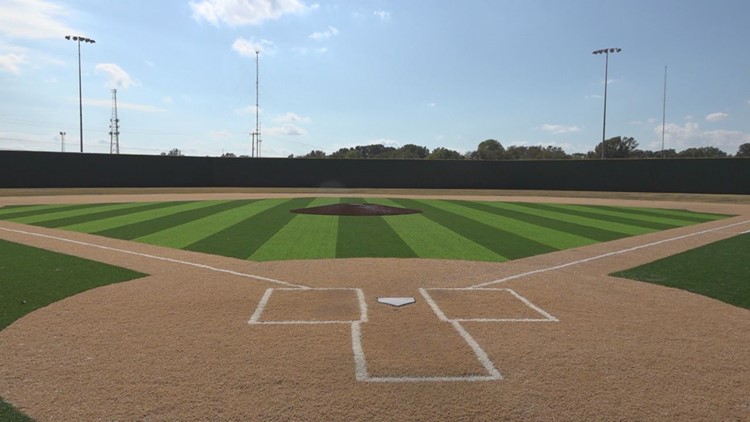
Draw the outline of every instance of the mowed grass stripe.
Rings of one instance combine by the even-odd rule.
[[[190,245],[217,233],[279,204],[287,199],[269,199],[267,200],[250,200],[247,204],[236,208],[211,215],[135,239],[136,241],[144,243],[180,249],[186,248]]]
[[[642,208],[638,207],[634,208],[629,207],[625,209],[631,213],[644,215],[648,216],[674,219],[684,221],[687,223],[701,223],[723,219],[729,217],[728,215],[703,213],[694,212],[687,210],[661,209],[656,209]],[[605,209],[615,211],[622,211],[622,208],[607,206],[597,206],[597,208]]]
[[[30,224],[34,225],[40,222],[48,221],[91,214],[92,213],[103,212],[111,210],[130,208],[144,205],[144,203],[125,203],[103,204],[89,204],[85,206],[76,206],[65,209],[54,211],[12,219],[12,221],[24,224]],[[146,204],[153,204],[153,202],[145,203]]]
[[[533,223],[554,229],[571,233],[601,242],[619,239],[633,234],[633,230],[632,226],[621,225],[592,219],[554,212],[525,207],[526,203],[490,202],[485,202],[486,205],[519,214],[516,218],[520,219],[525,218],[527,222]],[[641,233],[640,229],[635,233]]]
[[[391,228],[415,253],[419,258],[452,259],[499,262],[507,261],[508,259],[479,244],[456,233],[420,214],[409,214],[411,215],[394,216],[383,219]],[[392,200],[379,198],[370,200],[368,202],[397,207],[400,205]]]
[[[631,212],[631,209],[626,207],[607,207],[595,205],[588,206],[582,205],[565,205],[571,209],[579,210],[609,217],[613,217],[623,219],[629,224],[635,225],[639,225],[659,230],[663,230],[693,224],[693,223],[677,219],[665,217],[653,217]]]
[[[633,215],[633,214],[656,218],[655,222],[665,218],[674,221],[679,221],[681,224],[688,225],[696,223],[703,223],[710,221],[719,220],[727,216],[694,213],[686,210],[665,210],[654,208],[626,208],[597,205],[598,209],[620,212],[626,211],[629,214]]]
[[[0,219],[7,220],[38,215],[46,214],[54,212],[67,211],[101,206],[103,204],[86,204],[70,205],[48,204],[41,205],[23,206],[24,205],[7,206],[0,209]]]
[[[139,204],[138,206],[126,207],[122,207],[105,211],[94,212],[81,215],[42,221],[35,223],[35,225],[51,228],[66,227],[94,221],[99,221],[114,217],[124,216],[129,216],[134,213],[151,211],[174,206],[180,203],[174,202],[161,202],[157,203]]]
[[[587,238],[525,222],[498,213],[491,207],[474,206],[474,202],[460,201],[435,201],[436,206],[446,211],[461,215],[489,226],[518,236],[548,247],[558,250],[566,249],[595,243],[595,241]]]
[[[336,252],[336,258],[375,257],[390,257],[409,258],[418,256],[393,229],[383,219],[393,217],[369,216],[339,216],[338,221]],[[362,198],[342,198],[343,203],[365,203]]]
[[[180,201],[178,202],[160,202],[148,207],[137,207],[131,210],[127,213],[121,213],[104,218],[82,222],[61,227],[66,230],[88,233],[97,233],[117,227],[128,225],[133,223],[152,219],[182,211],[182,210],[194,208],[199,206],[200,202],[190,202]]]
[[[560,233],[566,233],[572,236],[570,240],[581,242],[578,246],[597,242],[608,241],[624,237],[623,234],[607,230],[582,225],[561,219],[549,218],[515,209],[506,203],[484,202],[453,201],[463,206],[510,218]]]
[[[551,205],[549,204],[527,203],[503,203],[506,205],[516,207],[527,213],[571,222],[585,226],[616,232],[622,234],[620,238],[633,235],[637,235],[654,232],[655,230],[639,226],[635,226],[587,217],[565,213],[558,209],[546,207],[540,207],[540,205]]]
[[[244,205],[251,202],[247,200],[243,201],[225,201],[212,201],[194,202],[198,207],[172,213],[159,217],[139,222],[129,224],[101,231],[95,233],[99,235],[127,240],[130,240],[144,236],[176,226],[207,216]]]
[[[496,253],[509,259],[514,259],[556,251],[557,249],[505,230],[499,229],[484,223],[443,209],[439,206],[441,201],[430,200],[395,199],[393,200],[401,206],[409,208],[422,209],[425,217],[453,231],[462,236],[475,242]]]
[[[262,261],[296,259],[330,259],[336,257],[336,247],[338,220],[338,216],[299,214],[295,214],[291,221],[275,234],[251,255],[247,258],[254,261]],[[339,203],[339,198],[317,198],[306,207],[315,207]]]
[[[636,227],[645,230],[641,233],[651,232],[673,228],[677,226],[640,220],[639,219],[624,217],[608,212],[601,210],[597,210],[593,207],[562,204],[545,204],[535,203],[524,205],[534,208],[555,211],[564,214],[589,218],[607,222],[622,224],[627,226]]]
[[[293,209],[306,207],[314,198],[298,198],[283,201],[279,204],[260,213],[254,215],[184,248],[189,250],[216,254],[231,257],[245,259],[250,256],[291,220],[296,215],[288,212]]]

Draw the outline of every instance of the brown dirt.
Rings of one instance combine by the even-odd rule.
[[[750,420],[750,311],[683,291],[607,276],[612,273],[750,230],[750,205],[673,201],[654,198],[648,200],[482,196],[486,200],[524,200],[665,207],[738,214],[733,218],[503,263],[399,259],[353,259],[257,263],[0,221],[0,238],[147,272],[149,277],[91,290],[35,311],[0,332],[0,396],[37,420],[392,420]],[[240,274],[251,274],[316,288],[360,288],[364,294],[368,322],[362,323],[361,339],[370,377],[459,376],[481,375],[485,371],[464,339],[446,322],[438,320],[418,288],[467,287],[661,241],[665,242],[553,270],[538,272],[486,287],[512,289],[560,322],[467,322],[461,323],[501,373],[503,380],[475,382],[376,383],[356,381],[351,324],[247,324],[268,289],[287,287]],[[274,290],[260,320],[332,319],[349,320],[361,314],[351,290]],[[435,290],[430,294],[450,318],[527,317],[534,315],[500,290],[484,296]],[[263,196],[269,193],[224,193],[94,196],[16,197],[0,198],[0,203],[93,202]],[[400,309],[375,303],[378,296],[414,296],[418,302]],[[42,234],[116,249],[105,249],[27,233]],[[205,266],[233,271],[219,273]]]

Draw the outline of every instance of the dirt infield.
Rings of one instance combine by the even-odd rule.
[[[481,200],[517,200],[661,207],[733,214],[737,217],[502,263],[401,259],[347,259],[258,263],[0,221],[0,238],[146,272],[149,277],[94,289],[33,312],[0,332],[0,396],[36,420],[517,420],[750,420],[750,311],[686,292],[606,275],[750,230],[750,204],[595,198],[481,196]],[[104,195],[0,197],[0,204],[140,201],[267,197],[272,193],[227,192],[218,194]],[[417,303],[399,308],[376,303],[379,296],[411,296]]]

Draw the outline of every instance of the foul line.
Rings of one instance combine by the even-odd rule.
[[[649,247],[700,235],[733,227],[750,223],[750,220],[744,221],[710,229],[653,242],[617,251],[607,253],[567,263],[550,267],[540,269],[517,274],[496,280],[471,286],[471,288],[479,288],[501,283],[541,273],[552,271],[605,258],[622,254]]]
[[[104,246],[60,237],[31,232],[0,227],[0,230],[33,236],[51,239],[95,248],[127,254],[184,265],[205,269],[211,271],[229,274],[268,282],[282,285],[298,289],[309,289],[309,287],[290,283],[275,279],[261,276],[224,269],[202,264],[170,258],[153,255],[122,249]]]

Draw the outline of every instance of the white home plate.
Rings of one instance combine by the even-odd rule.
[[[380,297],[376,300],[380,303],[387,304],[393,306],[398,307],[410,304],[415,303],[415,297]]]

